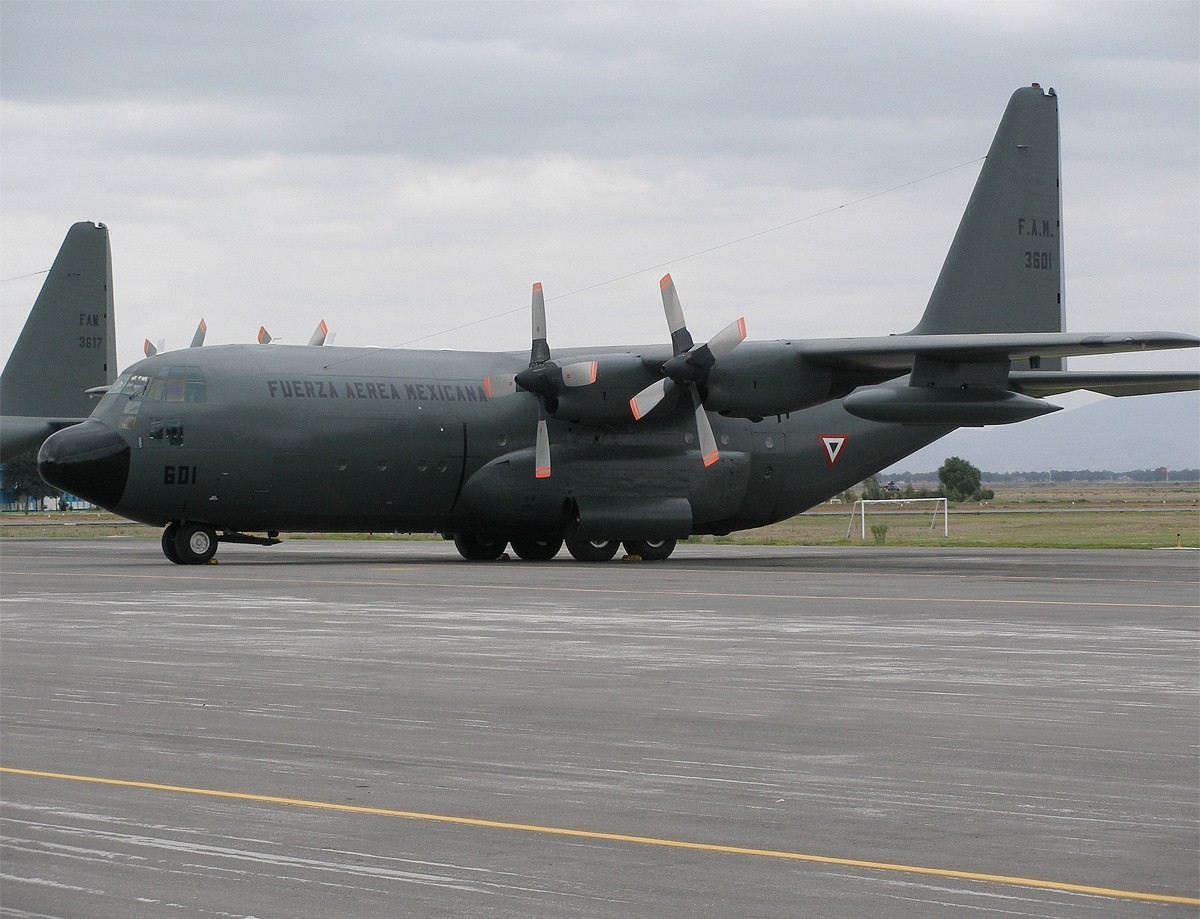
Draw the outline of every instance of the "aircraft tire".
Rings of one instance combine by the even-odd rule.
[[[206,524],[186,523],[178,527],[174,540],[174,547],[181,564],[202,565],[211,560],[216,553],[218,541],[215,531]]]
[[[529,561],[545,561],[555,558],[564,543],[561,537],[552,537],[547,539],[529,538],[519,538],[510,540],[510,545],[519,558]]]
[[[183,564],[183,560],[179,555],[175,547],[175,540],[178,529],[177,523],[170,523],[164,530],[161,539],[161,546],[165,556],[173,563],[179,565]]]
[[[662,561],[670,557],[677,545],[677,541],[673,539],[662,539],[658,540],[628,540],[623,543],[627,554],[637,556],[647,561]]]
[[[500,558],[504,551],[507,544],[505,540],[473,534],[464,534],[460,533],[454,535],[454,541],[456,548],[461,556],[468,561],[492,561]]]
[[[586,562],[602,562],[612,560],[621,544],[618,540],[593,540],[567,539],[566,545],[569,552],[576,560]]]

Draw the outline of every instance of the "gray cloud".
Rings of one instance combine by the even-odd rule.
[[[1082,330],[1144,324],[1196,332],[1198,220],[1197,7],[1193,3],[41,3],[7,0],[0,11],[0,277],[45,268],[69,223],[89,217],[112,227],[123,365],[136,357],[142,336],[183,341],[203,314],[213,342],[248,339],[261,321],[282,337],[303,338],[321,316],[330,319],[342,343],[396,344],[525,306],[531,281],[546,281],[556,341],[574,345],[655,339],[662,333],[654,271],[564,299],[553,298],[787,223],[790,228],[671,265],[696,328],[717,328],[744,311],[754,337],[868,334],[910,328],[925,301],[1009,92],[1035,79],[1056,87],[1062,99],[1070,324]],[[524,321],[511,317],[429,340],[436,347],[524,347]],[[36,289],[37,280],[0,286],[0,342],[7,353]],[[863,197],[948,169],[940,177],[843,209]]]

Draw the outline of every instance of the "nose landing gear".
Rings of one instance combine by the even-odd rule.
[[[161,542],[164,555],[175,564],[186,565],[200,565],[208,563],[215,555],[218,545],[218,538],[214,529],[206,524],[192,523],[177,524],[173,522],[166,527],[163,533]]]

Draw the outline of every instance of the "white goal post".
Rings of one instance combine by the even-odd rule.
[[[933,497],[929,498],[871,499],[859,499],[855,503],[847,529],[846,538],[849,539],[856,515],[861,518],[861,537],[864,541],[866,537],[866,513],[867,505],[903,505],[919,503],[934,503],[934,507],[929,529],[932,533],[937,520],[939,508],[942,512],[944,535],[948,538],[948,499],[944,497]]]

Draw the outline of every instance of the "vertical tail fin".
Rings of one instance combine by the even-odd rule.
[[[1064,322],[1062,238],[1058,109],[1056,93],[1036,85],[1019,89],[1012,95],[924,313],[913,334],[1062,331]],[[1060,369],[1058,359],[1042,361],[1041,369]]]
[[[102,224],[80,222],[71,226],[38,295],[0,379],[0,409],[7,421],[25,417],[66,423],[87,418],[95,404],[85,390],[113,383],[116,377],[116,358],[111,259],[108,229]],[[5,454],[10,453],[6,437]]]

